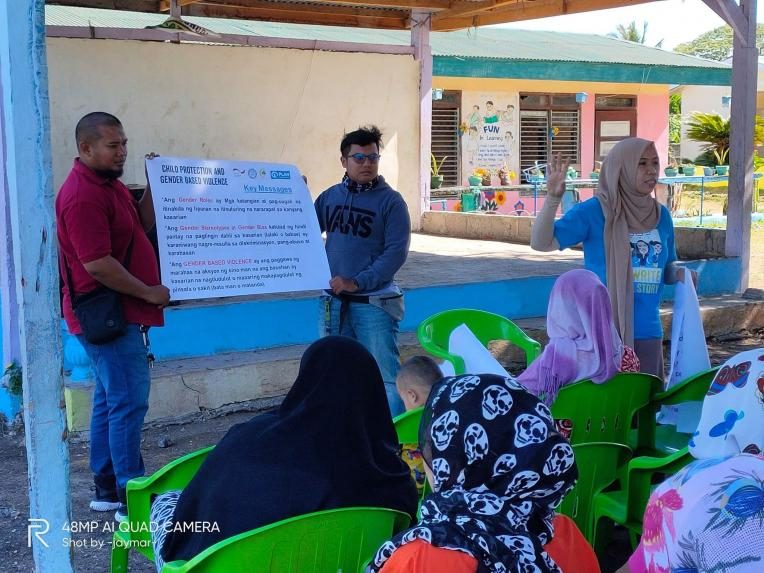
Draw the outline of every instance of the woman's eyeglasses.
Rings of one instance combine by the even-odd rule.
[[[353,159],[356,164],[362,164],[368,159],[371,164],[377,163],[380,159],[380,154],[376,153],[365,154],[361,153],[357,153],[346,156]]]

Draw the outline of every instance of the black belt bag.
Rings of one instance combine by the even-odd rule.
[[[83,336],[89,344],[100,345],[105,344],[114,340],[125,334],[128,326],[123,311],[121,294],[105,286],[101,286],[90,292],[79,295],[74,294],[73,283],[70,268],[63,257],[64,265],[66,269],[70,296],[73,311],[80,325]],[[123,266],[128,269],[132,253],[133,241],[131,237]]]
[[[342,301],[343,305],[352,302],[372,305],[382,309],[396,321],[400,322],[403,318],[405,309],[404,304],[403,294],[381,295],[350,295],[342,293],[334,296]]]
[[[95,345],[101,345],[112,341],[123,335],[127,329],[127,325],[124,315],[120,293],[106,287],[102,287],[72,299],[72,308],[81,328],[83,335],[88,342]]]

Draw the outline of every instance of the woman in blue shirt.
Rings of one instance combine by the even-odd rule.
[[[659,307],[664,284],[671,284],[684,279],[685,268],[674,266],[676,259],[673,224],[669,211],[652,196],[661,169],[654,142],[638,138],[628,138],[620,142],[606,155],[594,197],[577,205],[556,222],[555,215],[565,189],[565,179],[568,163],[557,156],[552,159],[547,169],[547,199],[533,226],[531,246],[540,252],[562,249],[583,243],[585,267],[595,273],[608,288],[613,308],[614,321],[624,344],[634,348],[640,360],[642,371],[663,377],[662,327],[659,315]]]

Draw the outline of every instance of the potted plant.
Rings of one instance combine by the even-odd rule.
[[[444,177],[440,174],[440,170],[448,157],[444,155],[439,164],[435,156],[431,152],[431,189],[436,189],[440,188],[443,182]]]
[[[695,172],[695,166],[691,164],[684,164],[681,168],[682,174],[686,176],[694,176]]]
[[[695,112],[691,115],[691,119],[687,126],[687,137],[691,140],[706,144],[703,148],[705,152],[713,152],[721,169],[716,171],[719,175],[728,174],[728,161],[730,134],[730,119],[724,119],[720,114]],[[764,118],[757,115],[754,120],[753,133],[754,147],[758,147],[764,144]]]
[[[499,170],[497,174],[499,178],[500,185],[505,186],[511,185],[512,180],[515,176],[514,172],[508,169],[505,163]]]
[[[717,164],[715,169],[717,175],[727,175],[729,166],[726,164],[728,159],[729,151],[729,147],[725,147],[720,149],[714,149],[713,152],[715,159],[716,157]]]
[[[673,177],[677,176],[678,172],[676,167],[672,166],[671,166],[664,168],[664,170],[665,176],[669,177]]]
[[[481,185],[486,186],[491,186],[491,173],[489,169],[479,167],[474,169],[470,177],[468,178],[471,186],[477,186]]]
[[[708,176],[707,177],[715,175],[715,170],[713,167],[705,166],[703,168],[704,176]]]

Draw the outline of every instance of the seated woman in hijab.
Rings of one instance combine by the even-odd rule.
[[[540,573],[600,572],[594,553],[585,543],[557,553],[566,563],[555,563],[549,543],[555,533],[553,526],[554,510],[574,484],[578,474],[571,445],[555,431],[549,409],[512,379],[490,374],[448,377],[434,387],[425,406],[420,427],[420,445],[433,493],[426,497],[421,508],[421,520],[416,526],[394,537],[379,549],[370,567],[371,571],[386,573],[503,573],[525,571]]]
[[[689,452],[697,460],[658,486],[651,496],[644,514],[642,538],[637,550],[619,573],[645,573],[649,571],[694,572],[759,573],[764,571],[764,456],[764,348],[741,353],[728,360],[716,375],[705,398],[698,428],[689,444]]]
[[[374,358],[361,344],[347,337],[328,336],[312,344],[303,355],[297,378],[278,410],[258,415],[247,422],[233,426],[212,451],[183,492],[171,492],[158,497],[152,507],[152,522],[158,526],[154,540],[157,569],[161,570],[164,561],[188,560],[214,544],[231,536],[291,517],[334,508],[365,506],[389,508],[415,515],[417,507],[416,488],[407,467],[398,454],[398,443],[380,373]],[[214,531],[188,532],[172,527],[172,523],[207,522]]]
[[[562,387],[573,382],[589,379],[599,384],[609,380],[618,372],[639,371],[639,361],[634,351],[622,343],[614,325],[608,289],[593,272],[581,268],[564,273],[557,279],[550,295],[546,320],[549,342],[542,353],[517,379],[529,392],[541,397],[547,405],[551,405]]]

